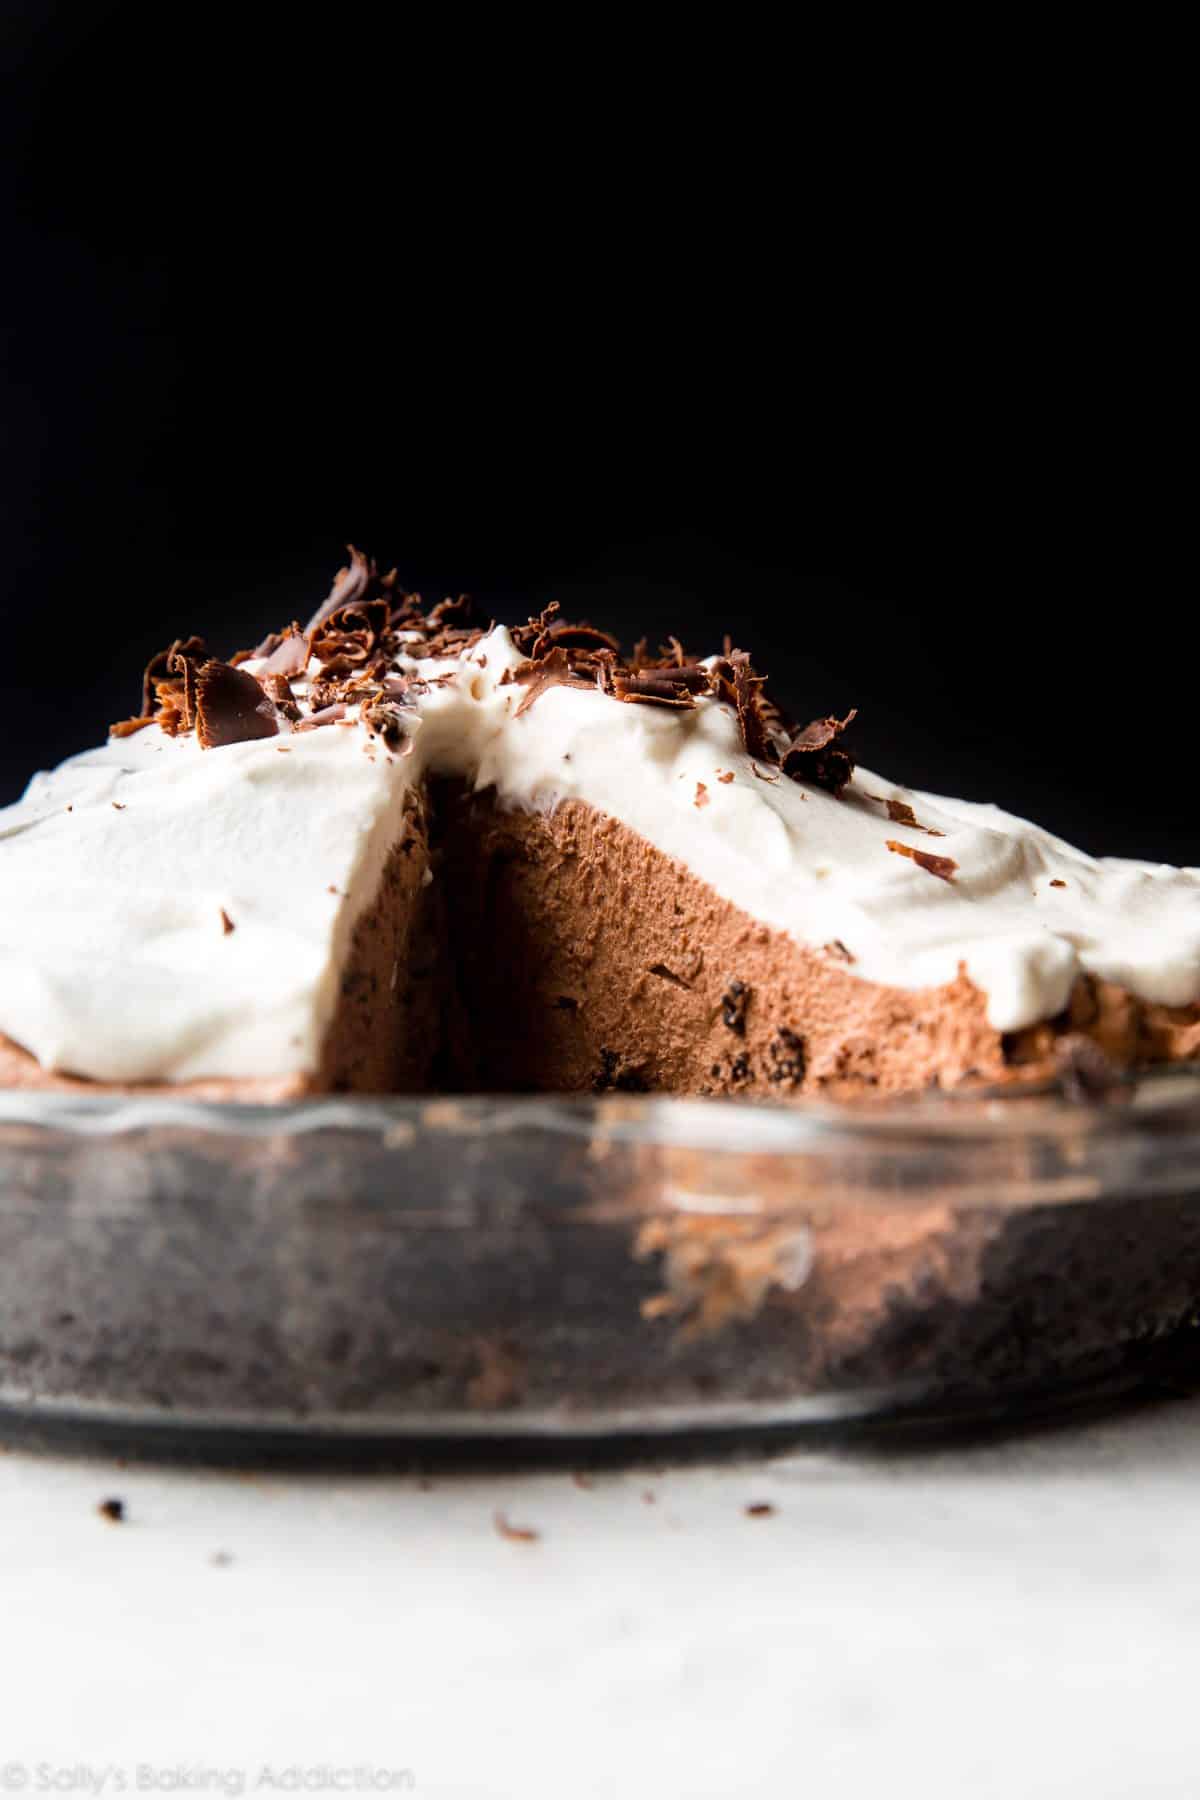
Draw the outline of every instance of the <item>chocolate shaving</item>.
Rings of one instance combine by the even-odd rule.
[[[728,661],[732,664],[736,707],[746,749],[751,758],[770,764],[778,762],[778,754],[769,736],[762,710],[760,691],[762,679],[754,674],[749,657],[745,652],[734,651]]]
[[[672,674],[635,674],[615,669],[612,674],[613,694],[620,701],[646,703],[684,709],[694,707],[695,701],[690,687]]]
[[[125,1522],[126,1514],[125,1502],[121,1498],[109,1497],[99,1502],[96,1509],[99,1515],[112,1524]]]
[[[327,708],[350,700],[350,684],[337,681],[327,681],[318,679],[309,683],[307,690],[307,701],[314,714]]]
[[[906,803],[889,797],[884,803],[891,821],[936,837],[945,837],[945,832],[925,826],[918,821],[911,807]]]
[[[410,612],[404,615],[406,623],[413,624],[426,634],[426,642],[411,647],[423,657],[439,658],[460,656],[485,636],[484,630],[473,623],[474,605],[471,595],[461,594],[454,598],[446,598],[433,608],[427,618],[414,618]]]
[[[409,737],[408,724],[414,716],[411,710],[403,707],[392,701],[380,697],[372,700],[361,709],[360,717],[368,732],[381,738],[390,750],[411,749],[413,740]]]
[[[298,723],[301,717],[300,709],[294,698],[289,679],[283,674],[269,674],[265,672],[260,679],[265,691],[276,707],[278,712],[291,723]]]
[[[826,953],[846,963],[852,963],[856,960],[854,956],[840,939],[835,939],[823,946]]]
[[[287,677],[302,674],[308,661],[308,639],[300,631],[298,625],[293,624],[288,633],[275,639],[272,648],[255,654],[265,654],[267,658],[261,676],[276,675]]]
[[[225,909],[221,907],[220,914],[223,934],[228,935],[234,932],[236,928],[234,923],[229,916]]]
[[[335,723],[344,718],[346,711],[346,704],[339,702],[323,707],[302,720],[294,729],[298,732],[303,732]]]
[[[198,740],[203,749],[226,746],[240,742],[278,735],[278,714],[274,704],[254,677],[225,663],[211,660],[203,665],[196,679],[196,727]]]
[[[352,545],[347,545],[351,560],[349,566],[338,571],[329,595],[313,615],[305,628],[305,637],[310,640],[314,631],[339,610],[364,598],[375,574],[375,565]]]
[[[537,618],[530,618],[526,625],[513,627],[509,633],[516,649],[523,655],[528,657],[539,639],[546,631],[560,610],[559,602],[551,602]]]
[[[390,609],[385,599],[351,603],[330,614],[308,635],[308,655],[321,662],[323,676],[361,674],[383,650],[383,638],[389,627]]]
[[[156,681],[171,672],[173,658],[185,658],[197,663],[206,657],[207,651],[205,641],[195,635],[185,639],[175,639],[169,647],[151,658],[144,671],[142,685],[142,716],[148,718],[153,715],[156,695]]]
[[[838,796],[853,777],[855,764],[852,756],[836,742],[857,716],[857,709],[852,709],[842,720],[832,716],[811,722],[794,736],[783,757],[783,771],[792,779],[819,787]]]
[[[455,628],[445,630],[421,644],[410,646],[411,650],[425,658],[450,658],[460,656],[481,640],[485,634],[481,628],[465,630]]]
[[[566,650],[555,648],[540,662],[529,661],[523,664],[513,673],[512,680],[519,685],[526,686],[527,690],[517,707],[514,717],[521,717],[547,689],[553,686],[569,683],[571,676]]]
[[[393,745],[413,742],[400,715],[405,702],[433,685],[453,680],[453,673],[421,680],[392,673],[400,654],[419,660],[461,658],[486,634],[475,622],[469,595],[446,598],[426,613],[420,595],[401,591],[395,569],[381,576],[375,563],[351,545],[349,565],[339,570],[329,594],[303,629],[294,623],[227,663],[211,661],[201,638],[179,639],[149,662],[143,677],[142,713],[111,728],[120,739],[155,721],[170,736],[197,728],[202,746],[274,735],[285,720],[299,731],[343,720],[347,706],[357,706],[364,728]],[[552,685],[579,686],[625,702],[689,710],[704,696],[734,708],[756,778],[773,783],[785,752],[790,772],[839,792],[853,772],[853,761],[832,740],[853,719],[818,721],[796,736],[748,659],[726,636],[723,655],[707,666],[690,658],[680,637],[671,635],[653,658],[643,638],[626,662],[615,637],[586,621],[564,621],[555,601],[510,634],[525,663],[500,679],[526,688],[515,714],[520,717]],[[289,681],[306,673],[310,658],[321,666],[303,695],[311,715],[303,718]],[[256,679],[237,666],[253,658],[263,664]],[[696,784],[695,804],[702,808],[710,799],[705,783]],[[716,780],[729,784],[735,773],[718,770]]]
[[[1067,884],[1065,880],[1054,878],[1049,882],[1049,886],[1055,888],[1066,888]]]
[[[744,1508],[745,1515],[753,1518],[773,1516],[776,1510],[775,1506],[768,1502],[761,1501],[747,1504]]]
[[[433,608],[428,615],[428,625],[436,630],[448,627],[467,628],[472,625],[474,609],[472,597],[468,594],[460,594],[456,597],[446,597]]]
[[[532,660],[538,661],[554,648],[595,653],[608,652],[614,655],[620,652],[618,640],[585,621],[575,622],[555,621],[543,628],[528,653]]]
[[[886,846],[888,850],[905,856],[911,859],[928,872],[946,881],[952,881],[958,866],[957,862],[953,859],[928,853],[894,840],[886,840]]]
[[[182,648],[173,648],[168,655],[167,668],[169,673],[177,677],[181,686],[181,703],[183,728],[188,731],[194,728],[198,719],[197,663],[193,655]]]

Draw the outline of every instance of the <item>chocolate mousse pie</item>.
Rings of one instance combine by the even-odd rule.
[[[335,1091],[660,1091],[762,1099],[837,1098],[1039,1078],[1067,1070],[1085,1081],[1154,1063],[1200,1059],[1200,871],[1091,857],[1000,809],[908,791],[854,765],[849,716],[788,720],[741,649],[697,658],[677,640],[626,656],[606,632],[547,611],[512,629],[475,620],[466,599],[428,608],[356,550],[313,617],[224,662],[197,637],[176,639],[148,665],[138,714],[114,726],[107,744],[34,778],[21,801],[0,814],[0,1086],[182,1089],[198,1095],[262,1101]]]

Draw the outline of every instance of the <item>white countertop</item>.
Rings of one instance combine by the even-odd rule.
[[[1182,1401],[1004,1443],[888,1457],[801,1449],[736,1463],[593,1474],[585,1488],[564,1472],[415,1476],[204,1472],[21,1452],[0,1453],[0,1792],[200,1792],[347,1791],[518,1797],[920,1795],[961,1799],[1200,1795],[1200,1402]],[[496,1511],[541,1533],[535,1543],[506,1540],[493,1523]],[[109,1495],[125,1501],[127,1522],[110,1525],[95,1509]],[[747,1517],[746,1504],[766,1501],[774,1513]]]

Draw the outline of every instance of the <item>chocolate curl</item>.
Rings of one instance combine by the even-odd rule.
[[[733,669],[735,700],[742,733],[747,752],[752,758],[770,764],[779,763],[778,753],[768,733],[761,710],[759,690],[764,678],[755,675],[747,653],[735,650],[729,659]]]
[[[783,772],[793,779],[823,788],[838,796],[852,778],[855,765],[852,756],[836,741],[857,716],[857,709],[852,709],[841,721],[833,716],[811,722],[794,737],[783,758]]]
[[[299,707],[293,695],[290,683],[285,675],[264,673],[260,679],[266,693],[275,706],[279,714],[293,724],[299,722],[301,715]]]
[[[524,655],[529,657],[539,638],[548,628],[560,610],[560,604],[556,601],[550,602],[537,618],[530,618],[526,625],[513,627],[509,633],[515,647]]]
[[[321,663],[324,675],[360,673],[382,648],[382,639],[389,626],[390,608],[385,600],[349,603],[332,613],[308,634],[308,655]]]
[[[555,647],[568,651],[607,652],[615,654],[619,651],[619,643],[617,639],[584,621],[577,623],[559,621],[549,625],[541,631],[529,653],[531,660],[539,661]]]
[[[289,631],[272,642],[267,640],[270,648],[261,650],[255,654],[265,655],[267,659],[261,672],[262,676],[273,675],[290,677],[302,674],[306,668],[308,657],[308,645],[306,636],[300,632],[299,625],[293,624]]]
[[[347,710],[346,705],[341,702],[336,702],[319,709],[301,720],[295,727],[296,732],[304,732],[335,723],[344,718]]]
[[[196,679],[197,736],[202,749],[208,749],[278,735],[279,715],[274,704],[254,677],[226,663],[210,660],[200,669]]]
[[[636,703],[651,704],[680,709],[692,708],[695,704],[694,693],[688,682],[679,680],[672,671],[631,673],[616,669],[612,674],[613,692],[618,700]]]
[[[315,630],[340,609],[364,598],[376,573],[375,564],[352,545],[346,545],[351,558],[350,565],[338,571],[329,595],[313,615],[305,628],[305,637],[310,638]]]
[[[180,657],[199,663],[208,655],[205,641],[196,635],[185,639],[177,639],[166,649],[157,653],[148,662],[143,675],[141,716],[149,721],[156,707],[156,683],[170,673],[173,659]]]

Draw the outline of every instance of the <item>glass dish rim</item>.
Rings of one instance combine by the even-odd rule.
[[[1128,1139],[1161,1129],[1200,1155],[1200,1066],[1188,1063],[1145,1074],[1117,1091],[1117,1098],[1089,1103],[1066,1098],[1052,1084],[951,1090],[930,1094],[842,1102],[808,1099],[785,1105],[731,1099],[653,1095],[451,1095],[325,1096],[271,1103],[216,1101],[159,1093],[129,1095],[34,1089],[0,1089],[0,1125],[99,1140],[158,1130],[185,1130],[209,1137],[261,1138],[298,1137],[334,1130],[398,1136],[411,1124],[472,1136],[528,1130],[569,1137],[593,1137],[599,1128],[609,1141],[663,1148],[714,1149],[744,1154],[785,1156],[849,1141],[865,1144],[989,1143],[1029,1136]]]

